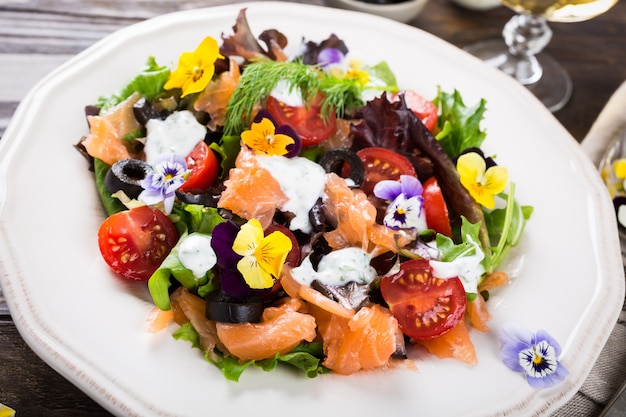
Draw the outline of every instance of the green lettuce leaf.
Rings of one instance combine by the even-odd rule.
[[[115,106],[127,98],[135,92],[137,92],[148,100],[153,100],[157,95],[163,91],[163,87],[168,79],[170,72],[169,68],[158,65],[154,57],[150,56],[147,60],[145,67],[117,92],[108,97],[100,97],[95,105],[100,107],[101,111],[105,111]]]
[[[256,361],[253,360],[244,362],[240,362],[234,357],[225,356],[217,351],[205,352],[205,359],[220,369],[226,379],[237,382],[245,370],[251,366],[254,366],[268,372],[272,371],[281,363],[295,368],[303,372],[308,378],[313,378],[321,374],[325,374],[331,371],[327,368],[323,367],[321,363],[324,357],[322,344],[318,342],[303,342],[285,355],[278,353],[272,358]],[[199,341],[199,335],[190,322],[184,324],[177,330],[173,333],[173,337],[178,340],[185,340],[190,342],[193,348],[201,349]]]
[[[471,107],[467,107],[464,103],[460,93],[456,90],[452,93],[447,93],[438,88],[438,96],[432,101],[439,107],[439,115],[437,126],[439,132],[436,138],[449,156],[453,159],[459,155],[465,150],[471,148],[480,148],[486,136],[486,132],[482,130],[480,126],[486,107],[486,99],[481,99],[479,103]]]

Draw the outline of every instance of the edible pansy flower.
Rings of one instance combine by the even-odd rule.
[[[340,50],[336,48],[328,47],[330,48],[325,48],[320,51],[317,57],[317,62],[320,66],[325,67],[329,65],[341,63],[345,57],[344,53]]]
[[[374,188],[373,193],[377,197],[390,202],[383,221],[386,227],[396,230],[401,229],[414,229],[420,231],[427,229],[423,208],[422,185],[417,178],[409,175],[401,175],[399,181],[391,180],[384,180],[377,183]]]
[[[187,165],[184,158],[175,154],[163,154],[155,159],[152,165],[152,169],[141,182],[141,186],[144,190],[139,194],[138,199],[148,205],[153,205],[163,203],[165,214],[171,213],[175,198],[175,191],[184,183],[188,173]]]
[[[274,279],[279,276],[287,256],[292,247],[292,243],[289,237],[278,231],[273,232],[266,237],[260,222],[255,219],[251,219],[242,226],[236,237],[232,247],[235,252],[243,257],[237,262],[237,268],[244,278],[247,284],[253,289],[258,289],[271,288],[274,284]]]
[[[164,86],[166,90],[177,88],[182,88],[182,97],[204,90],[211,80],[215,72],[215,63],[218,58],[225,58],[220,54],[218,42],[213,38],[208,36],[200,43],[194,52],[186,52],[182,53],[179,59],[177,68],[172,72]]]
[[[506,168],[495,165],[488,167],[486,162],[483,156],[476,152],[468,152],[458,157],[456,166],[460,177],[461,184],[465,187],[476,202],[489,209],[495,208],[495,196],[505,190],[508,180],[508,172]]]
[[[267,110],[261,110],[255,118],[250,129],[241,133],[241,139],[247,146],[258,153],[270,156],[284,156],[291,157],[299,154],[301,147],[301,141],[299,136],[294,129],[287,125],[278,126]]]
[[[513,323],[509,323],[500,327],[498,331],[498,338],[501,348],[501,357],[505,365],[513,371],[525,374],[527,381],[531,387],[540,389],[551,387],[563,381],[569,373],[559,361],[559,357],[561,353],[561,348],[558,342],[544,330],[533,333],[519,325]]]

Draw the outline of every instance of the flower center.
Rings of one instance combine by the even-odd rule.
[[[192,78],[194,82],[196,82],[202,78],[204,72],[202,68],[198,66],[195,66],[193,69]]]

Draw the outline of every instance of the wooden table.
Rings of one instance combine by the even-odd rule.
[[[153,16],[177,10],[230,3],[222,0],[189,0],[182,2],[175,0],[150,1],[146,0],[1,0],[0,5],[0,137],[4,131],[19,102],[34,83],[57,66],[113,31]],[[582,140],[611,95],[626,78],[626,2],[619,2],[611,11],[595,19],[575,24],[551,24],[555,36],[547,51],[565,66],[572,76],[574,89],[570,102],[554,115],[577,140]],[[0,294],[0,402],[18,410],[19,417],[40,416],[98,416],[109,415],[101,407],[53,370],[33,353],[20,337]],[[502,27],[512,14],[508,9],[500,8],[485,12],[473,12],[457,7],[445,0],[431,0],[422,13],[411,24],[434,34],[460,47],[483,39],[499,37]],[[322,4],[320,0],[308,3]],[[598,411],[603,404],[597,404]]]

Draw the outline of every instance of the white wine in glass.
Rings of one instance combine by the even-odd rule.
[[[553,34],[547,22],[578,22],[593,18],[609,10],[619,0],[500,0],[501,3],[518,13],[507,22],[502,32],[504,40],[490,40],[467,46],[465,50],[493,66],[512,76],[534,93],[549,110],[554,112],[562,108],[570,98],[572,90],[572,83],[569,75],[561,65],[548,55],[542,52],[551,40]]]

